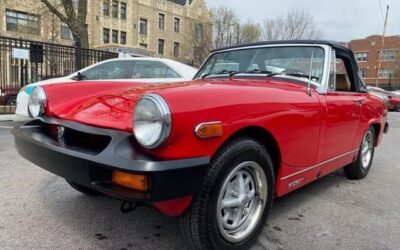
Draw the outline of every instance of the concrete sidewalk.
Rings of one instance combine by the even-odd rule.
[[[0,122],[5,121],[20,121],[29,119],[30,118],[18,116],[14,114],[0,114]]]

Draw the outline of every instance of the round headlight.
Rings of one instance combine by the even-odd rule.
[[[133,124],[133,129],[134,135],[138,142],[144,147],[151,149],[155,148],[161,145],[169,136],[171,129],[171,115],[170,110],[167,104],[164,99],[160,96],[155,94],[147,94],[140,99],[137,104],[134,111]]]
[[[44,112],[46,101],[46,96],[44,91],[42,87],[36,86],[29,97],[28,106],[29,112],[31,116],[35,118],[40,116],[44,114]]]

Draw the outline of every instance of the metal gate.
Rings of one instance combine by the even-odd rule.
[[[119,57],[117,53],[90,49],[81,49],[79,45],[73,46],[68,46],[56,44],[39,42],[34,41],[0,36],[0,113],[12,113],[15,111],[16,97],[20,88],[28,84],[42,80],[68,75],[80,69],[103,60]]]

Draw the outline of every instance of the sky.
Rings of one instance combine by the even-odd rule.
[[[386,5],[390,6],[387,30],[386,35],[400,35],[400,0],[303,0],[206,0],[208,8],[223,6],[227,6],[235,10],[239,17],[243,21],[252,20],[260,23],[264,20],[273,18],[277,16],[284,15],[291,9],[308,11],[313,17],[315,22],[323,34],[323,39],[342,41],[348,41],[354,39],[364,38],[373,34],[382,34],[383,30],[384,16],[386,9]],[[380,8],[380,1],[382,4],[383,14]]]

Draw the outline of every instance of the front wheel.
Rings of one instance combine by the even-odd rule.
[[[374,154],[375,140],[375,129],[371,126],[366,132],[363,138],[358,154],[357,158],[355,162],[345,167],[344,168],[345,175],[350,179],[360,179],[365,178],[368,174],[371,167]]]
[[[190,208],[181,219],[182,232],[192,249],[247,249],[253,244],[263,228],[272,203],[274,190],[274,174],[271,158],[263,146],[258,142],[249,138],[236,138],[229,143],[213,158],[200,191],[193,201]]]

